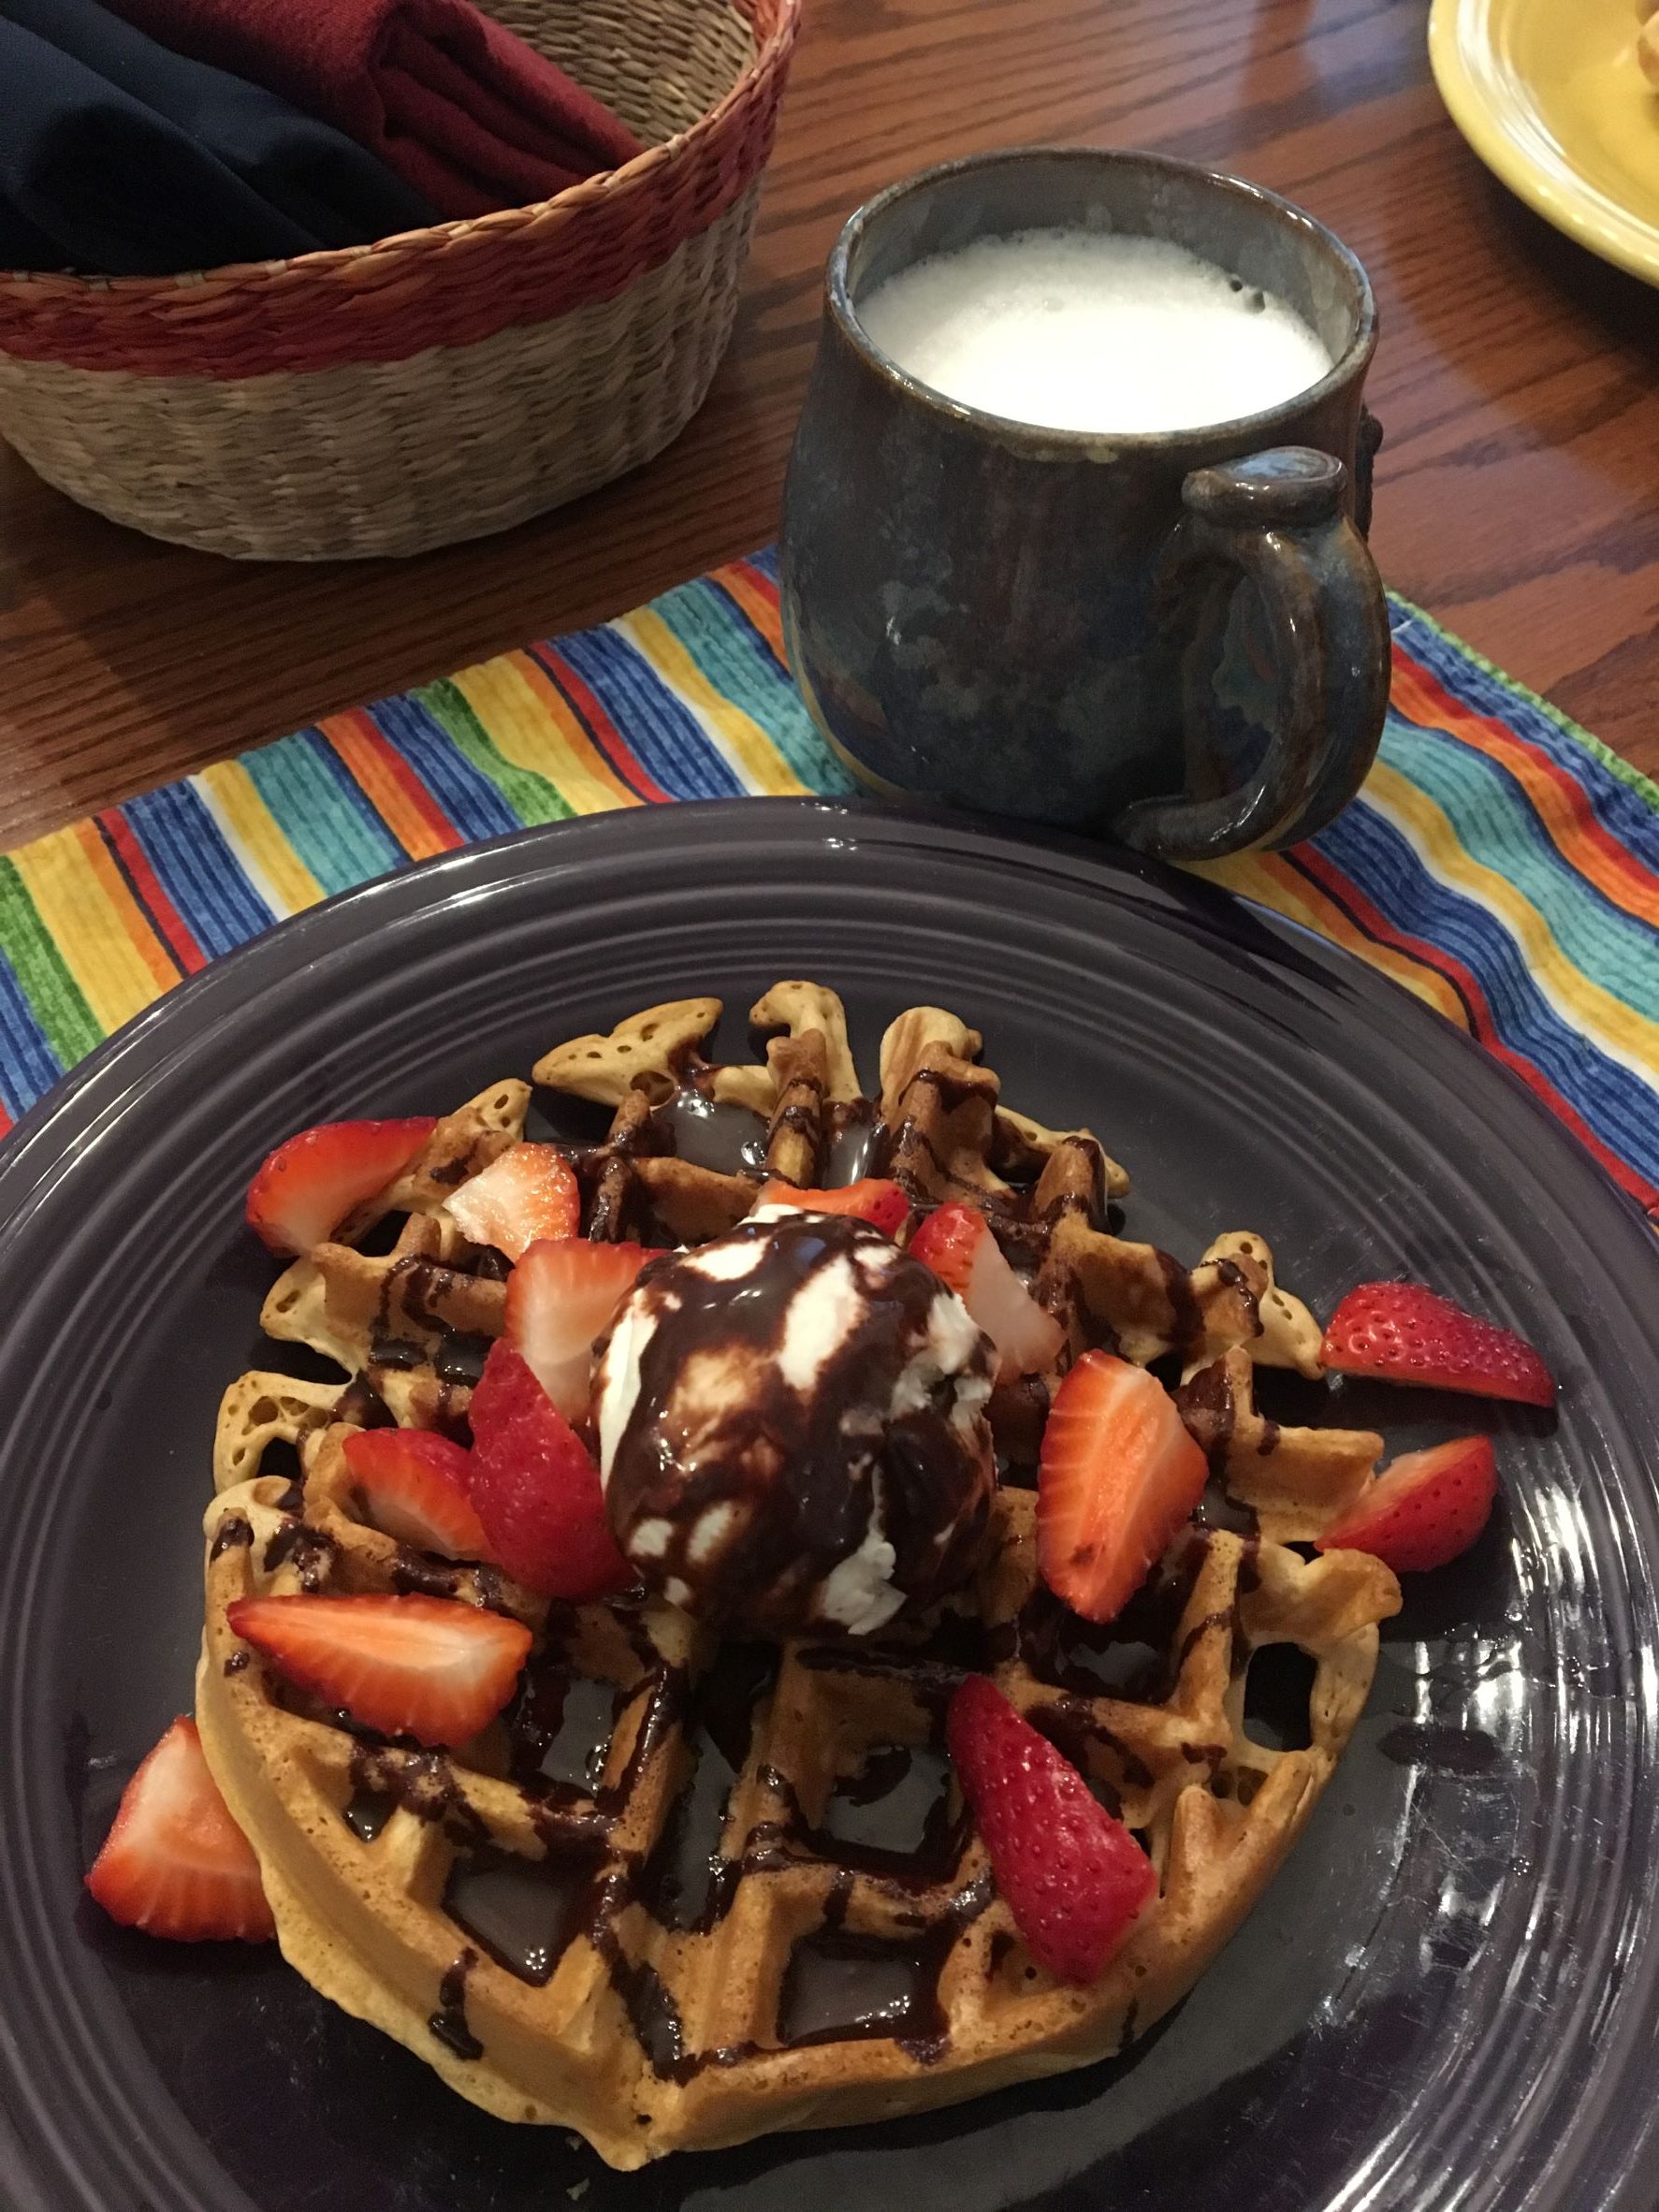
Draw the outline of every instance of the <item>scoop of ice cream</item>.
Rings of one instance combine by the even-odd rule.
[[[873,1631],[903,1609],[926,1606],[961,1582],[975,1564],[994,1487],[993,1448],[982,1410],[990,1390],[995,1353],[959,1299],[879,1231],[853,1218],[764,1207],[720,1239],[649,1264],[619,1311],[600,1359],[595,1399],[609,1522],[619,1545],[648,1586],[716,1627],[768,1636]]]

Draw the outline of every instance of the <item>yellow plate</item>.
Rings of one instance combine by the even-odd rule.
[[[1433,0],[1430,23],[1430,58],[1439,90],[1459,129],[1495,175],[1547,220],[1597,255],[1659,285],[1659,94],[1651,87],[1636,56],[1637,20],[1635,0]]]

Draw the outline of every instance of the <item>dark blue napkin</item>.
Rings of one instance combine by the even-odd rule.
[[[0,0],[0,267],[152,276],[360,243],[441,220],[423,196],[355,142],[260,87],[169,51],[91,0]]]

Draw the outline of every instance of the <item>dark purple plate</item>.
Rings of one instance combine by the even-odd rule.
[[[575,2195],[583,2210],[982,2212],[1009,2206],[1423,2212],[1648,2212],[1658,2149],[1658,1645],[1651,1564],[1659,1557],[1659,1254],[1645,1225],[1516,1082],[1408,996],[1307,934],[1142,865],[864,807],[746,802],[607,816],[478,847],[332,901],[205,972],[106,1045],[0,1152],[0,1478],[6,1506],[0,1579],[0,2197],[53,2212],[549,2212]],[[255,1317],[271,1265],[239,1225],[249,1171],[280,1137],[320,1117],[442,1111],[561,1038],[675,995],[719,991],[740,1014],[762,986],[794,974],[843,991],[866,1070],[892,1012],[931,999],[982,1026],[1011,1101],[1058,1127],[1088,1121],[1131,1169],[1130,1228],[1190,1259],[1221,1228],[1259,1230],[1317,1311],[1357,1278],[1404,1273],[1523,1329],[1562,1380],[1558,1417],[1368,1387],[1342,1390],[1341,1415],[1404,1448],[1481,1425],[1499,1435],[1505,1503],[1476,1550],[1414,1585],[1385,1642],[1369,1711],[1291,1861],[1224,1956],[1173,2016],[1121,2060],[908,2122],[768,2141],[618,2176],[559,2132],[511,2129],[452,2097],[415,2058],[313,1996],[271,1951],[170,1946],[111,1928],[79,1886],[131,1766],[191,1695],[211,1418],[224,1385],[263,1348]]]

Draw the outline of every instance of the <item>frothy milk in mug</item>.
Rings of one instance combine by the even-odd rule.
[[[858,306],[858,317],[873,343],[902,370],[947,397],[987,412],[1045,427],[1110,433],[1186,429],[1253,414],[1303,392],[1329,373],[1332,357],[1311,328],[1287,303],[1171,242],[1150,238],[1068,229],[1034,229],[980,240],[919,262],[878,285]]]

